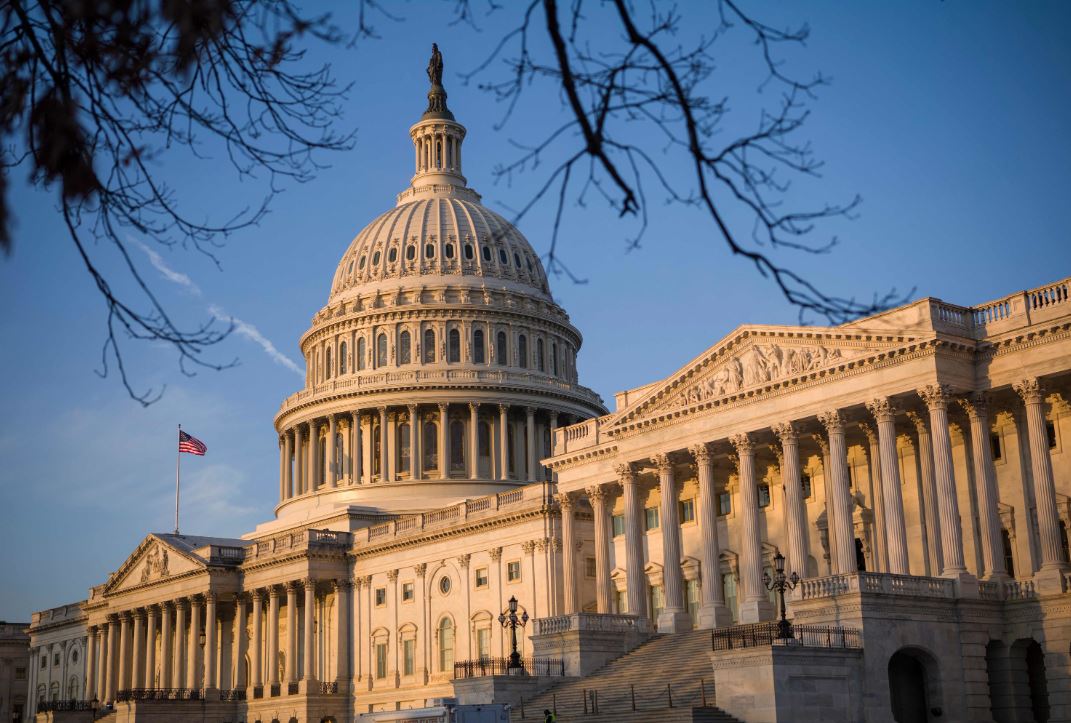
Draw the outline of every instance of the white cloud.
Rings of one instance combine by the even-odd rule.
[[[229,320],[234,326],[234,330],[238,335],[256,343],[275,362],[292,371],[300,377],[304,377],[304,371],[291,359],[284,354],[253,325],[226,313],[218,305],[210,304],[207,310],[214,316],[222,320]],[[184,288],[198,297],[203,296],[200,288],[187,274],[171,269],[157,252],[145,244],[135,239],[129,239],[145,253],[151,263],[165,279]]]

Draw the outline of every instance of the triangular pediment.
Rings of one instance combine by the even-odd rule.
[[[651,389],[634,403],[616,413],[610,428],[619,428],[641,419],[738,395],[775,384],[788,383],[818,374],[824,374],[867,357],[915,343],[917,339],[905,335],[887,336],[835,328],[746,326],[739,328]]]
[[[196,571],[206,569],[204,561],[189,553],[170,544],[161,537],[150,533],[112,576],[105,589],[105,594],[117,592]]]

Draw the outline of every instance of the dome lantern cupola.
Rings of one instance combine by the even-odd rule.
[[[442,83],[443,60],[437,44],[433,44],[432,53],[427,69],[430,85],[427,108],[420,120],[409,129],[414,146],[415,171],[410,188],[399,195],[397,201],[399,205],[418,199],[433,196],[451,195],[475,200],[480,197],[468,188],[461,167],[461,147],[466,134],[466,128],[456,121],[453,114],[447,107],[447,95]]]

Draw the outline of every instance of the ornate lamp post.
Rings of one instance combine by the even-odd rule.
[[[785,640],[794,638],[792,625],[786,617],[785,591],[794,589],[800,580],[796,572],[792,572],[791,576],[786,576],[784,571],[785,563],[785,557],[778,551],[774,557],[775,573],[772,580],[768,573],[763,572],[763,581],[766,588],[777,592],[779,599],[780,618],[777,627],[777,638]]]
[[[508,605],[509,614],[504,613],[500,614],[498,620],[503,627],[509,629],[511,633],[511,647],[512,651],[509,657],[509,662],[507,666],[507,674],[513,674],[512,671],[523,668],[517,646],[517,628],[525,626],[529,619],[527,612],[523,612],[519,617],[517,613],[518,603],[515,596],[511,596]]]

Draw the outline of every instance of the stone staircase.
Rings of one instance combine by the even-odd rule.
[[[715,706],[712,669],[710,659],[711,639],[709,630],[654,637],[630,652],[584,678],[571,678],[545,690],[511,711],[511,721],[543,721],[543,709],[556,710],[559,723],[582,720],[586,723],[637,723],[654,720],[664,723],[730,723],[737,720]]]

